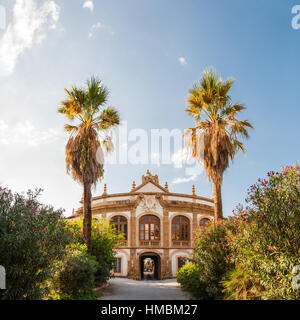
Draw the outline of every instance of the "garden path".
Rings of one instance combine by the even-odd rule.
[[[177,283],[176,279],[159,280],[151,281],[152,280],[138,281],[134,280],[125,278],[115,278],[110,280],[108,286],[103,291],[100,300],[192,300],[191,296],[186,292],[181,289],[179,284]]]

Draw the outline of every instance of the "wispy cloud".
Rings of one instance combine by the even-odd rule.
[[[95,32],[97,31],[95,30],[101,29],[105,29],[112,35],[114,35],[114,31],[111,30],[111,28],[105,25],[100,22],[96,22],[98,23],[93,24],[88,35],[88,38],[92,38],[93,37]]]
[[[89,0],[90,1],[85,1],[83,4],[83,8],[86,8],[89,9],[92,13],[94,9],[94,5],[93,1]]]
[[[193,181],[195,181],[197,177],[197,175],[193,175],[187,178],[183,178],[179,177],[175,178],[172,182],[174,184],[179,184],[188,182]]]
[[[31,122],[27,120],[23,122],[16,123],[15,125],[8,124],[8,123],[0,119],[0,145],[7,145],[18,144],[24,146],[36,147],[42,144],[47,144],[55,141],[58,139],[63,137],[63,133],[56,130],[52,128],[46,129],[41,130],[36,128]]]
[[[178,60],[181,65],[186,65],[187,63],[187,62],[185,58],[186,57],[179,57]]]
[[[179,184],[188,182],[196,180],[198,176],[202,174],[204,170],[203,165],[197,162],[195,162],[195,165],[191,167],[186,167],[185,170],[185,175],[188,177],[177,177],[171,182],[174,184]]]
[[[6,30],[0,42],[0,76],[7,76],[12,73],[18,60],[23,53],[35,45],[40,43],[46,38],[46,29],[55,29],[57,21],[59,20],[60,8],[54,1],[50,0],[44,1],[42,5],[38,6],[35,0],[16,0],[13,9],[12,21],[8,25]]]

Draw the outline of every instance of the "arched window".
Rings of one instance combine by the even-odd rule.
[[[206,218],[204,218],[200,220],[200,227],[203,228],[205,228],[208,224],[209,226],[210,220],[211,219]]]
[[[126,217],[122,216],[114,216],[110,221],[110,223],[113,227],[116,230],[117,234],[124,234],[124,239],[127,240],[127,221]]]
[[[177,216],[173,218],[172,223],[172,239],[175,240],[185,241],[189,241],[190,225],[189,221],[186,217],[182,216]]]
[[[157,217],[153,215],[147,215],[140,218],[140,240],[160,240],[160,219]]]

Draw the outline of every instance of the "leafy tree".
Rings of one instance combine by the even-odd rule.
[[[82,88],[74,86],[69,90],[65,89],[67,95],[67,99],[63,101],[61,107],[59,107],[58,112],[64,115],[73,122],[77,120],[77,124],[66,124],[65,129],[70,135],[66,148],[66,162],[67,172],[72,174],[73,179],[83,185],[83,208],[84,214],[83,233],[89,250],[91,253],[91,187],[96,185],[97,181],[103,177],[103,154],[101,144],[109,151],[113,148],[110,140],[107,136],[103,136],[112,128],[120,124],[120,119],[118,111],[114,108],[110,107],[105,107],[108,97],[108,91],[98,78],[92,77],[87,82],[87,88]],[[99,134],[103,135],[99,138]]]
[[[248,204],[245,209],[241,206],[237,209],[234,229],[228,233],[229,247],[232,253],[232,261],[236,266],[245,270],[252,277],[252,282],[257,284],[256,287],[261,287],[260,297],[263,299],[300,299],[300,290],[296,290],[292,288],[292,280],[294,276],[292,273],[293,267],[300,264],[300,231],[299,227],[300,219],[300,177],[299,167],[287,167],[281,172],[269,172],[267,178],[263,179],[259,179],[257,183],[250,187],[248,198],[246,200]],[[232,280],[232,277],[227,277],[228,281]]]
[[[193,296],[201,300],[214,299],[222,299],[223,295],[223,287],[220,281],[222,281],[225,275],[232,267],[230,260],[230,250],[227,241],[227,231],[233,227],[233,220],[220,220],[215,223],[210,223],[205,226],[205,228],[199,228],[194,235],[194,241],[195,247],[193,251],[193,257],[192,262],[182,267],[177,274],[177,280],[185,290],[189,291]]]
[[[253,128],[251,124],[246,120],[240,121],[237,118],[238,113],[245,109],[244,105],[238,103],[232,104],[229,92],[234,82],[233,78],[225,81],[217,77],[214,71],[204,71],[202,79],[193,86],[188,95],[186,112],[194,118],[196,126],[186,131],[185,136],[187,148],[192,156],[203,163],[207,176],[213,183],[213,193],[215,216],[215,220],[223,217],[221,189],[224,171],[229,167],[229,161],[233,159],[239,149],[245,153],[245,148],[238,136],[248,138],[248,133],[247,128]]]
[[[300,264],[300,231],[299,227],[300,219],[300,167],[285,167],[283,172],[269,172],[267,178],[259,179],[257,183],[251,186],[248,195],[246,209],[239,205],[233,217],[212,223],[205,228],[197,231],[194,238],[195,247],[193,261],[194,267],[188,267],[178,274],[178,280],[184,288],[200,299],[239,299],[243,300],[256,299],[289,299],[300,300],[300,290],[293,288],[292,281],[295,276],[293,272],[294,267]],[[189,275],[194,281],[189,281]]]
[[[50,276],[53,271],[54,263],[65,255],[65,248],[67,244],[71,243],[72,237],[70,233],[65,227],[65,223],[62,217],[62,210],[55,211],[52,207],[43,205],[37,201],[41,190],[32,191],[28,191],[27,196],[15,193],[14,195],[9,189],[0,188],[0,265],[4,266],[6,270],[6,282],[7,290],[0,290],[0,299],[9,299],[13,300],[22,299],[39,299],[44,295],[43,284]]]

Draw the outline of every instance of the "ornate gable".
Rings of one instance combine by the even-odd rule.
[[[159,184],[159,180],[157,175],[153,176],[150,172],[151,171],[147,170],[147,175],[143,175],[142,178],[142,184],[136,187],[134,184],[131,193],[140,192],[142,193],[147,192],[167,193],[168,193],[168,190],[164,188]]]

